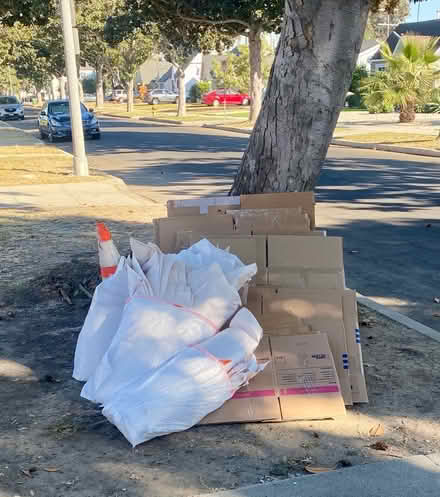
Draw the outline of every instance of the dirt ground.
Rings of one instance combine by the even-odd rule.
[[[91,299],[87,295],[98,282],[94,224],[96,217],[108,224],[122,253],[126,252],[130,233],[144,241],[152,238],[151,218],[165,214],[160,207],[153,211],[142,209],[103,209],[78,212],[65,211],[54,216],[39,212],[0,211],[0,246],[2,253],[0,272],[0,497],[182,497],[297,475],[306,475],[305,465],[341,467],[440,451],[440,344],[365,309],[360,308],[361,332],[370,403],[350,408],[344,418],[326,421],[229,425],[197,427],[185,432],[150,441],[133,450],[117,429],[108,423],[97,407],[79,397],[82,385],[71,378],[74,347]],[[368,433],[382,424],[384,431],[378,438]],[[378,441],[383,442],[383,452],[369,447]]]

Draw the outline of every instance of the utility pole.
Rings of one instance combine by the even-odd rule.
[[[70,0],[60,0],[64,42],[64,46],[66,70],[68,80],[70,112],[72,133],[74,174],[80,176],[88,176],[88,163],[85,148],[83,131],[81,107],[79,91],[74,36],[72,26],[72,17],[71,4]]]

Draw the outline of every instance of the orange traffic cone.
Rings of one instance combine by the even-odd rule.
[[[107,228],[104,223],[98,222],[96,225],[96,229],[98,242],[99,258],[100,272],[102,279],[106,278],[112,275],[116,272],[117,267],[120,257],[120,255],[112,239],[110,231]]]

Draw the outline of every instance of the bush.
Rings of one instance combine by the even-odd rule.
[[[83,80],[82,81],[82,85],[84,93],[91,94],[95,94],[96,92],[96,79],[94,78],[87,78]]]
[[[370,114],[385,113],[390,113],[394,112],[394,108],[393,105],[389,104],[381,103],[383,104],[373,104],[367,105],[367,109]]]
[[[208,92],[211,88],[211,82],[209,81],[199,81],[191,87],[189,94],[190,101],[193,103],[200,101],[201,98],[204,93]]]
[[[346,101],[347,101],[349,107],[352,108],[361,108],[364,106],[362,98],[360,95],[355,94],[349,96]]]

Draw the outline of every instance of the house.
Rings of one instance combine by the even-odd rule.
[[[136,76],[136,84],[144,84],[151,88],[161,88],[178,92],[177,69],[172,65],[159,56],[154,58],[148,59],[139,69]],[[198,53],[188,60],[185,70],[185,92],[188,97],[191,87],[201,79],[202,58],[202,54]]]
[[[393,54],[398,53],[402,46],[402,42],[406,37],[411,36],[411,38],[420,38],[420,40],[431,38],[436,38],[440,37],[440,19],[426,21],[409,23],[404,23],[400,24],[391,32],[386,41]],[[380,47],[371,59],[371,71],[373,72],[385,70],[386,63],[381,54]],[[437,55],[438,53],[440,56],[440,45],[438,45]]]
[[[375,40],[364,40],[361,47],[359,55],[357,61],[357,65],[361,66],[365,66],[368,71],[372,70],[371,69],[371,60],[380,48],[380,44]]]

